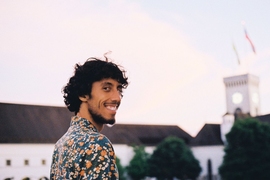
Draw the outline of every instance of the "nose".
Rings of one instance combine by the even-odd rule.
[[[120,102],[122,97],[121,93],[116,89],[117,90],[112,91],[111,98],[111,100],[116,102]]]

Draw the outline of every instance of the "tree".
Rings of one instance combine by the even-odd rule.
[[[125,168],[121,165],[121,162],[119,158],[117,156],[116,158],[116,164],[118,169],[119,175],[119,180],[125,180],[125,174],[124,176],[125,172]]]
[[[243,120],[237,120],[233,126],[231,130],[226,136],[227,140],[227,144],[224,150],[225,152],[222,165],[219,168],[219,172],[223,180],[236,180],[243,179],[247,180],[262,179],[270,179],[270,152],[270,128],[269,124],[264,123],[252,118],[248,118]]]
[[[170,179],[177,178],[182,180],[185,179],[196,179],[200,173],[201,169],[199,162],[193,155],[190,149],[186,145],[182,139],[175,137],[168,137],[158,145],[149,159],[148,163],[149,165],[149,177],[155,177],[158,179]]]
[[[134,155],[130,162],[129,166],[127,166],[127,171],[130,177],[135,180],[139,180],[143,178],[147,175],[148,165],[147,167],[147,162],[149,155],[149,154],[145,152],[145,147],[143,146],[135,146],[133,147]]]
[[[48,180],[50,179],[45,176],[42,177],[38,179],[41,180]]]

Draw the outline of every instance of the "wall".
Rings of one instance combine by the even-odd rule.
[[[7,178],[12,177],[16,180],[20,180],[25,177],[29,177],[33,180],[36,180],[44,176],[49,177],[52,154],[53,152],[54,144],[0,144],[0,180]],[[207,176],[207,162],[210,158],[212,162],[212,171],[213,175],[218,174],[218,168],[221,164],[223,159],[224,154],[223,150],[224,146],[206,146],[202,147],[192,147],[191,149],[196,159],[200,160],[200,165],[202,169],[200,176]],[[113,146],[117,156],[121,161],[122,166],[127,166],[134,155],[133,148],[130,146],[118,144]],[[145,151],[151,154],[155,147],[146,147]],[[9,166],[6,165],[6,160],[11,160],[11,165]],[[24,163],[25,159],[29,161],[29,165],[25,165]],[[45,160],[46,164],[42,165],[42,160]]]
[[[225,155],[223,148],[224,150],[224,146],[202,146],[198,147],[192,147],[191,149],[196,159],[198,159],[202,168],[202,170],[200,176],[206,176],[208,171],[207,167],[207,163],[208,159],[210,159],[212,163],[212,173],[213,175],[217,175],[218,173],[218,167],[222,164],[224,153]]]
[[[32,180],[36,180],[44,176],[49,178],[51,161],[54,145],[55,144],[0,144],[0,180],[13,177],[16,180],[20,180],[24,178],[24,177],[28,177]],[[130,146],[118,144],[113,146],[116,154],[119,159],[120,159],[122,166],[127,166],[134,155],[133,148]],[[154,147],[146,147],[145,151],[152,154]],[[11,161],[11,165],[7,167],[6,163],[7,159]],[[25,160],[29,160],[29,165],[25,165]],[[43,160],[45,160],[45,164],[41,164]]]
[[[126,166],[128,166],[130,161],[133,157],[134,155],[133,148],[134,147],[123,144],[115,144],[117,145],[113,145],[116,155],[120,160],[121,161],[121,165],[125,167]],[[151,147],[153,146],[149,147],[145,147],[145,151],[150,154],[152,154],[153,151],[155,147]]]
[[[0,144],[0,180],[13,177],[16,180],[20,180],[26,177],[30,177],[31,180],[35,180],[45,176],[49,179],[49,174],[54,144]],[[6,165],[6,160],[11,160],[11,165],[9,166]],[[29,160],[29,165],[25,165],[25,160]],[[45,161],[45,164],[42,164],[42,161]]]

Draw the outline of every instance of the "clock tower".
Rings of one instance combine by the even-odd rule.
[[[249,113],[252,116],[258,116],[260,113],[260,101],[259,92],[259,78],[256,76],[249,74],[245,74],[241,75],[234,76],[228,77],[223,78],[224,85],[225,83],[226,95],[227,113],[231,114],[235,113],[237,109],[243,111],[241,112],[245,114]]]

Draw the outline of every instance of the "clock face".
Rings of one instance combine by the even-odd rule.
[[[232,97],[232,102],[235,104],[240,104],[243,100],[243,95],[241,93],[237,92],[233,94]]]
[[[252,101],[257,104],[259,103],[259,97],[258,93],[253,93],[252,96]]]

